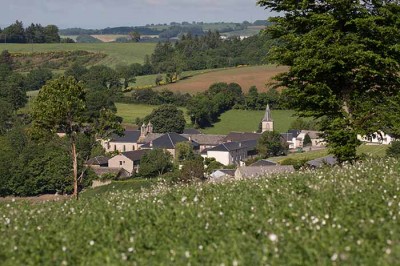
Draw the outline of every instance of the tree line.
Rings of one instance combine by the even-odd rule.
[[[16,21],[16,22],[7,27],[3,29],[0,28],[0,41],[7,43],[58,43],[62,40],[59,35],[59,30],[57,26],[53,25],[42,26],[41,24],[36,24],[32,23],[31,25],[26,28],[24,28],[22,21]]]
[[[95,175],[84,166],[84,162],[91,157],[105,154],[103,150],[96,140],[97,137],[106,136],[112,132],[122,132],[120,125],[122,119],[115,115],[116,109],[113,101],[116,94],[121,92],[122,83],[113,70],[103,66],[98,66],[87,69],[78,65],[70,68],[66,74],[70,77],[61,76],[54,79],[50,71],[43,69],[34,69],[25,76],[14,71],[12,59],[8,51],[3,51],[0,56],[0,196],[12,195],[25,196],[47,193],[72,193],[76,195],[79,190],[90,184]],[[37,97],[32,103],[32,111],[21,115],[16,112],[27,104],[26,90],[41,89]],[[66,134],[62,139],[56,135],[56,132]]]
[[[152,66],[152,73],[167,73],[170,82],[176,80],[182,71],[209,69],[227,67],[232,67],[240,65],[252,65],[265,63],[264,58],[265,58],[271,44],[269,40],[269,36],[261,34],[253,36],[243,40],[237,37],[234,37],[223,40],[218,32],[213,32],[209,31],[203,36],[189,34],[183,35],[179,41],[172,43],[168,41],[163,43],[158,43],[153,53],[150,58],[149,62],[144,62]]]

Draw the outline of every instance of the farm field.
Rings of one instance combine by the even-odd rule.
[[[212,134],[227,134],[232,131],[247,132],[253,132],[258,130],[259,124],[265,114],[264,110],[260,111],[244,110],[230,110],[220,115],[220,121],[213,125],[215,126],[201,130],[203,133]],[[274,121],[274,127],[276,131],[281,132],[286,132],[290,129],[290,125],[296,118],[294,115],[294,111],[288,110],[272,110],[272,117]]]
[[[7,50],[11,53],[23,53],[40,52],[65,51],[86,50],[84,51],[103,53],[107,54],[108,56],[101,60],[98,64],[104,64],[113,67],[120,63],[124,64],[139,63],[143,63],[145,55],[151,55],[154,50],[156,44],[150,43],[107,43],[85,44],[74,43],[70,44],[29,44],[6,44],[2,43],[0,46],[0,51]]]
[[[261,66],[257,66],[239,67],[206,73],[201,75],[196,75],[180,81],[178,82],[157,87],[160,88],[167,88],[172,91],[176,91],[192,93],[200,92],[208,89],[211,84],[218,82],[225,82],[230,83],[234,82],[239,84],[244,92],[247,92],[250,87],[254,85],[258,88],[259,92],[266,91],[266,84],[272,81],[272,77],[287,70],[287,67],[270,65],[263,65]]]
[[[378,158],[345,167],[295,173],[252,180],[247,180],[215,184],[197,184],[178,186],[168,186],[161,182],[144,189],[146,181],[131,181],[132,188],[127,188],[129,182],[122,185],[113,183],[106,188],[84,192],[80,201],[72,200],[34,204],[17,201],[0,204],[0,230],[2,238],[0,245],[0,257],[3,265],[222,265],[397,265],[400,257],[399,189],[400,161]]]
[[[148,75],[140,76],[136,77],[136,82],[131,84],[130,83],[132,89],[150,86],[155,86],[155,80],[158,75],[159,74],[151,74],[153,75]],[[208,69],[204,70],[185,71],[180,74],[181,78],[178,82],[178,83],[189,78],[192,78],[193,76],[211,72],[225,70],[223,69]],[[165,79],[166,74],[161,74],[161,75],[164,81]],[[161,86],[158,86],[163,88],[165,85]]]
[[[135,104],[115,103],[115,104],[117,108],[117,115],[122,117],[123,119],[123,123],[126,124],[134,124],[135,119],[138,118],[143,118],[151,113],[153,109],[157,108],[159,106],[153,105]],[[188,124],[189,122],[190,124],[190,118],[187,116],[185,108],[179,107],[178,109],[182,110],[184,113],[185,118]]]

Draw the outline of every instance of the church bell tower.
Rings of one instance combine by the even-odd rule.
[[[266,131],[273,131],[274,129],[274,124],[272,119],[271,112],[269,105],[270,104],[267,104],[266,111],[264,117],[262,121],[262,133]]]

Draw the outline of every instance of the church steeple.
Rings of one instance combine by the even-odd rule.
[[[269,104],[267,104],[266,111],[264,117],[262,121],[269,122],[273,121],[272,118],[270,109]]]
[[[274,129],[274,123],[271,115],[271,111],[268,103],[267,105],[264,117],[262,121],[262,133],[266,131],[273,131]]]

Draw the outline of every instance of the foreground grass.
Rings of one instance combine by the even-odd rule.
[[[205,133],[210,134],[227,134],[232,131],[248,132],[252,132],[257,131],[260,122],[265,114],[264,110],[260,111],[240,110],[230,110],[220,115],[220,121],[213,125],[215,126],[201,130]],[[275,131],[280,132],[286,132],[290,129],[290,125],[296,118],[294,115],[294,111],[288,110],[272,110],[272,116],[274,120],[274,127]]]
[[[161,184],[141,192],[136,188],[119,190],[113,189],[100,194],[82,198],[78,203],[74,200],[31,205],[11,202],[0,206],[0,232],[2,239],[0,243],[0,260],[3,265],[132,265],[295,265],[396,265],[400,259],[400,226],[399,220],[400,162],[392,160],[382,159],[377,161],[367,161],[362,164],[255,180],[250,180],[219,184],[210,184],[169,187]]]
[[[138,63],[143,64],[145,56],[153,53],[156,44],[150,43],[98,43],[86,44],[82,43],[64,44],[59,43],[51,44],[6,44],[2,43],[0,46],[0,51],[7,50],[12,53],[23,53],[40,52],[63,51],[68,51],[83,50],[91,52],[104,53],[109,55],[98,63],[102,64],[113,67],[120,63],[125,64]]]

